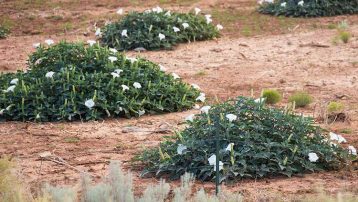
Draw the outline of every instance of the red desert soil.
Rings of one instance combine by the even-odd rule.
[[[173,51],[163,51],[136,53],[128,51],[128,55],[137,55],[164,65],[168,72],[176,72],[186,82],[198,84],[212,101],[216,99],[223,100],[241,95],[249,96],[252,88],[257,98],[263,88],[276,88],[284,94],[283,106],[287,101],[288,95],[297,90],[306,90],[315,97],[315,103],[300,112],[317,117],[322,106],[332,100],[344,103],[350,119],[346,122],[322,126],[338,133],[343,129],[351,129],[351,134],[343,134],[349,144],[358,147],[358,25],[353,25],[349,28],[353,36],[348,44],[332,45],[332,40],[337,34],[337,30],[317,29],[310,31],[300,27],[296,30],[284,35],[273,35],[244,38],[223,37],[215,41],[202,42],[180,45]],[[45,182],[70,185],[78,183],[80,175],[75,169],[49,161],[41,161],[39,154],[48,151],[62,158],[78,170],[87,171],[98,179],[105,174],[110,160],[121,160],[123,169],[132,171],[136,193],[140,193],[149,183],[156,183],[160,180],[154,178],[144,179],[140,178],[141,167],[132,165],[131,159],[145,148],[157,145],[163,136],[173,134],[173,130],[185,127],[183,120],[188,114],[198,113],[197,109],[185,112],[141,117],[137,119],[115,119],[96,122],[54,123],[43,123],[45,124],[9,122],[0,124],[0,156],[8,155],[17,160],[21,178],[35,190]],[[349,170],[308,174],[303,177],[281,178],[254,180],[243,180],[233,185],[227,185],[226,189],[242,192],[246,195],[255,196],[276,193],[281,193],[287,195],[313,193],[317,186],[322,186],[327,191],[333,193],[342,190],[358,192],[358,170],[356,166]],[[58,41],[64,39],[74,41],[90,39],[82,36],[82,31],[61,35],[49,33],[31,36],[16,34],[4,40],[0,40],[0,70],[8,72],[26,68],[27,55],[33,51],[32,44],[50,38]],[[196,187],[204,187],[209,190],[213,190],[213,183],[196,182]],[[219,1],[211,0],[205,3],[199,1],[198,6],[218,5]],[[226,1],[220,7],[238,6],[236,1]],[[252,7],[252,1],[240,1],[240,5]],[[317,43],[328,47],[316,47]]]

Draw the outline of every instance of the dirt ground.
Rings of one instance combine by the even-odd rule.
[[[344,103],[349,118],[348,122],[326,125],[321,123],[326,129],[342,134],[352,146],[358,147],[358,24],[352,24],[349,29],[352,35],[349,43],[332,44],[332,40],[337,36],[337,30],[323,29],[308,29],[302,24],[284,34],[271,34],[246,37],[232,37],[232,33],[228,33],[218,40],[180,45],[174,51],[137,52],[127,52],[128,55],[144,57],[165,66],[168,72],[176,72],[185,82],[198,84],[211,100],[224,100],[241,95],[250,96],[252,88],[256,97],[260,95],[261,89],[274,88],[283,93],[284,99],[281,106],[287,104],[287,97],[296,90],[308,91],[314,98],[314,103],[307,108],[298,111],[318,118],[321,108],[330,101],[338,101]],[[132,171],[136,192],[140,193],[149,183],[158,183],[158,179],[143,179],[139,177],[142,168],[132,165],[131,159],[143,149],[158,144],[163,136],[173,134],[173,130],[183,128],[183,120],[186,115],[199,112],[191,109],[190,111],[162,115],[146,116],[136,119],[118,119],[95,122],[55,123],[47,123],[43,124],[10,122],[0,124],[0,156],[8,155],[17,160],[21,178],[34,189],[44,182],[69,185],[77,184],[80,176],[78,170],[87,171],[98,179],[104,175],[110,160],[121,160],[123,169]],[[245,195],[255,196],[276,193],[287,195],[314,193],[317,186],[321,186],[330,193],[346,190],[358,193],[358,167],[347,170],[308,174],[303,177],[281,178],[254,180],[243,180],[233,185],[227,185],[226,189],[241,192]],[[0,71],[13,71],[26,68],[26,56],[33,51],[32,44],[50,38],[56,41],[64,39],[75,41],[89,39],[79,31],[64,34],[48,33],[32,35],[25,34],[18,30],[15,35],[0,41]],[[47,151],[64,159],[73,168],[48,161],[42,161],[39,154]],[[219,5],[224,7],[252,6],[252,1],[228,1]],[[192,4],[206,7],[217,6],[218,1],[202,1]],[[196,188],[204,187],[208,190],[213,190],[215,184],[196,182]],[[357,16],[344,16],[337,19],[358,20]],[[343,129],[350,130],[349,134],[340,133]],[[337,21],[333,17],[327,21]]]

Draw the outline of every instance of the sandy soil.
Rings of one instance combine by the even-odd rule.
[[[354,25],[349,29],[353,36],[348,44],[332,45],[332,40],[337,34],[336,30],[318,29],[311,31],[298,29],[288,34],[235,39],[226,37],[213,41],[199,42],[181,45],[172,51],[141,52],[143,53],[128,52],[129,55],[137,55],[164,65],[168,72],[176,72],[186,82],[198,84],[211,100],[218,99],[223,100],[240,95],[249,96],[252,88],[256,97],[265,88],[276,88],[284,94],[283,106],[287,101],[288,95],[297,90],[305,90],[314,96],[315,101],[310,107],[298,111],[317,117],[321,106],[330,101],[337,100],[345,104],[347,113],[351,119],[347,122],[322,126],[337,132],[348,127],[353,132],[349,134],[344,134],[350,145],[358,147],[358,26]],[[183,128],[183,120],[185,116],[198,111],[191,111],[160,115],[142,117],[138,119],[120,119],[81,123],[50,123],[42,124],[9,122],[0,124],[0,156],[9,155],[17,160],[22,179],[35,189],[44,182],[59,184],[76,184],[80,176],[78,170],[87,171],[98,179],[104,175],[110,160],[121,160],[124,170],[131,170],[134,177],[134,184],[138,194],[148,183],[156,183],[158,179],[145,179],[139,178],[141,167],[133,166],[131,159],[143,149],[158,144],[163,136],[173,134],[173,130]],[[323,186],[325,190],[333,193],[342,190],[358,191],[358,169],[356,165],[349,170],[308,174],[303,177],[281,178],[256,180],[243,180],[234,185],[227,185],[227,189],[242,192],[246,195],[259,195],[263,193],[273,193],[294,194],[313,193],[316,186]],[[64,39],[74,41],[86,39],[82,34],[57,35],[14,36],[0,41],[0,71],[13,71],[25,68],[27,55],[33,51],[32,44],[50,38],[56,41]],[[48,161],[42,161],[39,154],[47,151],[64,159],[73,168]],[[196,187],[204,187],[209,190],[213,190],[214,184],[197,182]],[[210,4],[216,5],[217,1],[210,1]],[[317,43],[327,47],[316,47]]]

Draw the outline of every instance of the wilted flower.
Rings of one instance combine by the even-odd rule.
[[[189,24],[185,22],[186,23],[182,23],[183,28],[185,29],[189,27]]]
[[[180,29],[174,26],[173,28],[174,32],[179,32],[180,30]]]
[[[161,7],[157,6],[158,7],[152,8],[153,13],[154,12],[159,13],[163,12],[163,9]]]
[[[34,42],[33,47],[36,48],[40,47],[41,44],[39,43],[35,43]]]
[[[222,30],[223,28],[224,27],[220,24],[217,24],[216,27],[218,30]]]
[[[87,43],[91,46],[97,43],[96,42],[95,40],[94,40],[87,40]]]
[[[94,99],[90,99],[85,101],[85,106],[89,108],[89,109],[93,109],[91,108],[94,107],[95,103],[93,100]]]
[[[281,6],[282,7],[286,7],[286,4],[288,3],[284,2],[280,4]]]
[[[163,15],[167,16],[171,16],[171,11],[168,11]]]
[[[200,89],[199,85],[195,84],[191,84],[191,86],[195,89],[201,90]],[[205,94],[204,95],[205,97]]]
[[[211,15],[208,14],[206,15],[205,16],[207,24],[211,23],[212,22]]]
[[[102,34],[101,29],[99,28],[97,28],[95,33],[95,37],[96,36],[100,37]]]
[[[223,169],[223,162],[221,161],[219,161],[219,171]],[[214,171],[216,171],[216,165],[214,165]]]
[[[197,104],[196,103],[193,107],[193,109],[197,109],[196,110],[200,109],[200,106]]]
[[[115,69],[114,72],[118,74],[119,74],[124,71],[120,69]]]
[[[113,64],[113,62],[118,60],[118,58],[113,56],[109,56],[108,58]]]
[[[200,110],[200,111],[205,113],[208,114],[210,109],[211,109],[211,106],[203,106]]]
[[[216,155],[214,154],[210,157],[209,157],[208,161],[210,165],[215,165],[216,163]]]
[[[118,51],[117,50],[113,48],[109,48],[109,52],[110,51],[113,53],[117,53]]]
[[[140,89],[142,87],[140,83],[136,82],[134,82],[133,85],[135,88]]]
[[[123,10],[124,9],[120,8],[115,12],[118,13],[116,14],[123,15]]]
[[[122,30],[121,34],[122,38],[123,36],[128,37],[126,28],[125,30]]]
[[[36,115],[36,119],[40,119],[40,114],[39,113]]]
[[[195,116],[195,114],[190,114],[192,115],[188,115],[185,119],[185,121],[193,122],[193,120]]]
[[[120,75],[118,73],[114,72],[111,73],[111,74],[113,77],[114,78],[120,77]]]
[[[121,85],[121,86],[123,90],[124,91],[129,90],[129,87],[125,85]]]
[[[133,63],[137,61],[139,61],[135,58],[128,57],[125,59],[130,60],[131,63]]]
[[[166,71],[166,68],[162,65],[159,64],[160,71],[164,71],[162,72]]]
[[[179,155],[182,155],[184,150],[187,150],[187,147],[185,145],[179,144],[178,143],[177,152]]]
[[[0,115],[4,115],[3,114],[5,110],[6,109],[1,109],[0,111]]]
[[[17,85],[17,84],[19,80],[18,78],[15,78],[11,80],[10,83],[10,84]]]
[[[47,78],[52,78],[55,73],[56,72],[51,71],[49,72],[47,72],[45,76]]]
[[[263,98],[261,97],[259,98],[254,100],[255,103],[263,103],[266,99],[267,98]]]
[[[214,153],[208,160],[209,164],[214,166],[214,171],[216,171],[216,156]],[[223,169],[223,162],[219,161],[219,171]]]
[[[196,101],[199,101],[204,102],[206,98],[205,95],[205,93],[200,93],[200,94],[196,99]]]
[[[8,87],[7,90],[3,90],[3,92],[13,92],[16,87],[16,85],[12,85]]]
[[[334,141],[338,141],[338,143],[345,143],[347,142],[345,138],[343,136],[336,134],[332,132],[329,133],[330,136],[330,140]]]
[[[172,75],[174,78],[175,79],[179,79],[181,77],[175,73],[172,73]]]
[[[353,146],[348,146],[349,154],[353,155],[357,155],[357,151],[355,147]]]
[[[234,143],[229,143],[225,150],[226,151],[231,151],[231,147],[232,149],[234,147]]]
[[[158,36],[160,40],[161,40],[165,39],[165,35],[161,33],[160,32]]]
[[[54,44],[54,41],[52,39],[49,39],[45,40],[45,43],[50,46],[50,45]]]
[[[138,113],[139,116],[141,116],[145,114],[145,110],[139,110]]]
[[[275,1],[273,0],[259,0],[258,2],[259,4],[268,3],[272,3]]]
[[[198,15],[201,11],[201,9],[196,7],[194,10],[195,10],[195,15]]]
[[[304,1],[302,0],[298,2],[299,7],[300,6],[303,6],[304,5]]]
[[[317,162],[317,161],[319,158],[317,154],[312,152],[313,153],[309,153],[308,155],[310,163],[311,162]]]
[[[226,117],[230,122],[235,121],[237,118],[237,116],[233,114],[227,114]]]

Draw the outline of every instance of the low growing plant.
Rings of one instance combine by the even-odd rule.
[[[0,39],[3,39],[7,37],[10,32],[11,31],[7,28],[1,25],[0,26]]]
[[[280,93],[276,90],[270,89],[264,89],[262,93],[262,97],[265,98],[265,102],[268,104],[275,104],[281,101],[282,97]]]
[[[119,50],[130,50],[138,48],[149,50],[166,49],[170,49],[177,44],[186,42],[206,40],[212,39],[219,36],[219,30],[223,28],[219,24],[216,28],[211,22],[212,20],[210,15],[203,16],[196,13],[197,15],[190,13],[179,13],[163,10],[159,7],[149,10],[142,13],[136,12],[131,12],[123,18],[116,22],[106,25],[103,29],[102,37],[101,39],[102,43]]]
[[[333,101],[329,103],[327,107],[327,112],[330,113],[339,113],[343,111],[344,110],[344,106],[343,103]]]
[[[278,16],[283,15],[281,16],[300,17],[313,17],[330,16],[350,14],[358,14],[358,1],[354,0],[259,0],[260,6],[258,11],[264,14],[268,14]]]
[[[172,179],[176,179],[186,172],[194,174],[197,179],[203,180],[214,180],[215,174],[216,158],[219,158],[220,181],[241,178],[256,178],[281,175],[289,176],[311,172],[326,170],[338,169],[346,165],[350,157],[347,149],[332,143],[327,137],[319,126],[314,125],[312,119],[284,112],[277,109],[265,107],[265,105],[248,98],[238,97],[237,99],[213,106],[206,106],[202,108],[202,113],[188,119],[188,127],[173,137],[169,137],[157,147],[145,151],[135,159],[147,165],[141,176],[155,175],[157,177],[168,176]],[[216,144],[219,144],[219,156],[216,156]]]
[[[102,47],[97,44],[87,46],[81,43],[72,43],[63,42],[49,47],[41,46],[29,57],[29,68],[26,72],[20,71],[13,73],[1,74],[0,79],[0,120],[32,121],[87,120],[102,119],[106,117],[127,117],[140,116],[146,113],[158,113],[179,111],[190,108],[195,104],[199,92],[190,85],[182,82],[181,79],[167,74],[156,64],[141,58],[129,58],[113,49]]]
[[[310,104],[312,103],[313,99],[311,95],[310,95],[306,92],[296,92],[288,98],[288,101],[293,103],[293,102],[295,103],[295,107],[305,107]]]
[[[345,31],[340,31],[339,33],[339,37],[342,42],[344,43],[348,43],[351,36],[351,34],[349,32]]]

